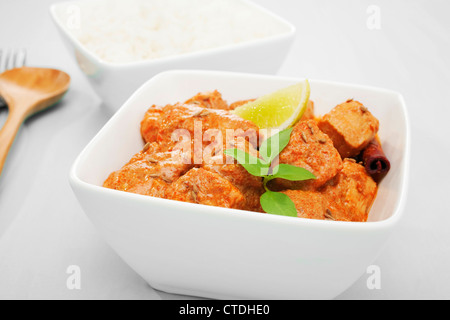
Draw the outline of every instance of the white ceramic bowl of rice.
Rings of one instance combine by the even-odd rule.
[[[58,3],[50,7],[51,16],[80,67],[87,76],[96,91],[107,107],[114,111],[118,109],[133,91],[154,75],[169,69],[205,69],[274,74],[278,71],[286,56],[294,39],[296,31],[293,25],[265,9],[247,0],[83,0]]]

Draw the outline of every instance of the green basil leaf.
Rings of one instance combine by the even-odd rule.
[[[313,179],[316,179],[316,176],[312,173],[306,169],[299,167],[291,165],[285,164],[280,164],[273,169],[273,175],[269,178],[273,179],[278,178],[285,179],[291,181],[301,181]]]
[[[265,212],[269,214],[280,215],[284,216],[297,217],[297,211],[293,202],[286,194],[281,193],[277,192],[268,191],[261,196],[260,201],[262,207]]]
[[[282,131],[272,136],[264,141],[261,145],[259,150],[260,154],[267,163],[271,163],[276,157],[289,143],[293,128],[289,128]]]
[[[269,165],[264,163],[258,158],[253,156],[242,150],[234,148],[236,149],[229,149],[224,151],[225,154],[234,157],[238,162],[241,165],[251,174],[255,176],[260,177],[267,176],[269,169]]]

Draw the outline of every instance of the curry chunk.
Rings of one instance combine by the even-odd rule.
[[[257,147],[259,135],[259,128],[250,121],[241,118],[224,110],[208,109],[194,105],[180,104],[174,105],[168,105],[162,108],[154,106],[148,110],[141,124],[141,133],[145,142],[157,142],[169,146],[176,143],[177,137],[173,137],[177,132],[183,135],[187,135],[189,139],[200,139],[200,143],[204,136],[209,134],[214,135],[214,131],[219,133],[224,142],[227,136],[227,130],[236,131],[237,136],[248,136],[255,148]]]
[[[236,160],[230,156],[226,155],[220,150],[216,163],[205,163],[201,166],[206,170],[216,173],[230,182],[239,189],[244,196],[244,203],[242,208],[250,211],[263,212],[260,202],[260,198],[264,191],[262,178],[250,174],[242,165],[238,164]],[[255,157],[259,157],[258,151],[252,147],[251,143],[244,141],[243,147],[239,143],[236,145],[232,142],[228,145],[224,144],[224,149],[230,149],[234,147],[245,151]]]
[[[212,92],[210,92],[198,93],[197,95],[191,98],[184,103],[187,104],[194,104],[204,108],[213,109],[228,110],[232,109],[230,107],[225,100],[223,100],[221,93],[216,90]]]
[[[135,163],[142,163],[142,165],[146,165],[152,168],[155,172],[152,176],[157,176],[166,182],[171,183],[178,179],[182,175],[192,168],[191,157],[190,153],[186,152],[182,149],[174,148],[171,150],[167,150],[164,146],[157,143],[147,143],[142,151],[132,157],[127,166],[133,165]]]
[[[161,151],[164,149],[157,143],[148,143],[142,151],[133,156],[129,162],[119,170],[112,173],[104,183],[105,187],[117,190],[158,197],[164,197],[166,186],[176,180],[193,167],[190,163],[186,155],[179,150],[167,151]]]
[[[228,208],[241,209],[244,203],[244,197],[240,191],[230,182],[222,177],[218,174],[199,168],[192,169],[175,182],[171,184],[166,193],[166,198],[168,199],[206,205]]]
[[[356,157],[375,137],[379,129],[379,122],[368,110],[364,105],[356,101],[350,100],[337,106],[329,113],[324,116],[319,122],[320,129],[328,135],[333,142],[335,147],[339,152],[342,158],[347,158]]]
[[[148,109],[144,116],[143,120],[141,122],[141,134],[145,142],[156,142],[157,140],[159,123],[163,114],[164,108],[156,105],[154,105]]]
[[[377,185],[366,172],[363,166],[351,160],[345,160],[343,164],[343,168],[341,172],[320,191],[289,190],[283,191],[294,203],[298,213],[298,217],[303,218],[321,220],[329,220],[359,222],[366,222],[371,208],[377,193]]]
[[[300,121],[315,120],[315,106],[313,101],[309,100],[308,105],[307,103],[307,107],[305,111],[305,112],[301,118]]]
[[[111,173],[104,183],[104,187],[121,191],[156,197],[164,198],[168,184],[164,180],[160,178],[158,168],[150,165],[145,161],[137,161],[123,167],[121,170]]]
[[[282,192],[288,196],[294,203],[297,210],[297,217],[302,218],[320,220],[325,220],[327,213],[327,206],[328,206],[326,198],[321,193],[313,191],[293,190],[287,190]]]
[[[317,179],[305,181],[295,182],[279,179],[275,179],[272,186],[277,190],[296,189],[318,189],[331,179],[336,176],[338,172],[342,169],[342,160],[329,137],[319,129],[315,121],[310,120],[300,122],[294,127],[289,144],[279,155],[279,163],[292,165],[306,169],[313,173]]]
[[[333,219],[341,221],[366,222],[371,208],[376,197],[378,188],[376,183],[367,173],[363,166],[349,159],[345,159],[343,169],[331,183],[325,188],[323,193],[326,198],[328,205],[329,214]]]

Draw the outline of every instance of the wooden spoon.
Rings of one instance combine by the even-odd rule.
[[[6,100],[9,110],[8,117],[3,127],[0,131],[0,176],[7,156],[20,127],[25,120],[32,115],[56,104],[62,97],[69,87],[70,81],[70,76],[61,71],[53,69],[39,68],[24,67],[20,68],[12,69],[0,74],[0,95]]]

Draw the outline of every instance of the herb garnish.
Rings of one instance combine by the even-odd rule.
[[[293,202],[285,193],[270,191],[267,185],[271,180],[278,178],[285,179],[291,181],[300,181],[316,179],[315,175],[306,169],[286,164],[280,164],[273,166],[273,162],[280,153],[289,143],[293,128],[289,128],[280,132],[265,140],[260,147],[259,152],[262,159],[253,156],[242,150],[236,148],[225,150],[225,154],[233,157],[251,174],[264,179],[263,184],[266,191],[260,198],[260,202],[262,207],[265,212],[270,214],[297,217],[297,211]]]

